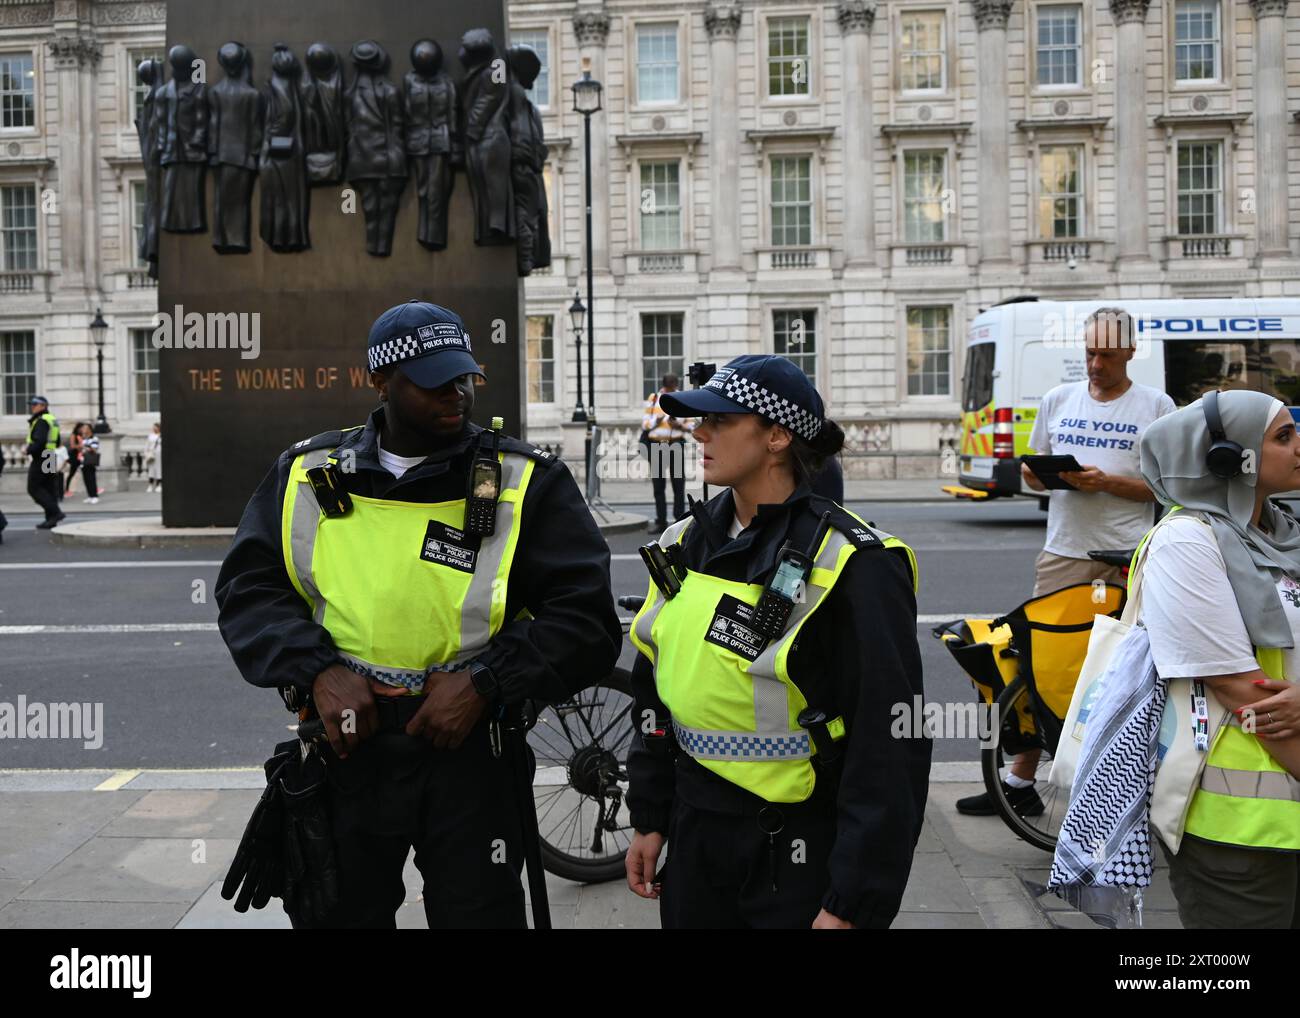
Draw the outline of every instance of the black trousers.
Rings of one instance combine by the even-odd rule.
[[[62,472],[45,472],[41,469],[42,457],[36,457],[30,462],[27,479],[27,493],[43,510],[47,521],[60,516],[59,495],[63,481]]]
[[[399,731],[384,731],[368,739],[343,762],[327,753],[328,792],[339,876],[339,903],[325,926],[347,928],[394,928],[396,913],[406,895],[401,873],[410,848],[415,846],[415,863],[424,881],[423,904],[429,928],[526,928],[524,896],[520,875],[523,863],[521,823],[507,756],[491,756],[487,722],[482,722],[456,751],[434,750],[426,740],[410,737]]]
[[[651,443],[649,447],[650,469],[656,512],[656,523],[669,522],[666,512],[666,482],[671,479],[673,494],[673,521],[685,516],[685,440],[674,440],[669,442]]]
[[[98,497],[97,472],[97,467],[82,464],[83,483],[86,489],[86,497]]]
[[[837,832],[833,807],[814,799],[806,804],[778,806],[780,823],[767,816],[767,829],[781,828],[770,841],[755,815],[734,815],[697,808],[678,798],[674,801],[667,841],[667,861],[660,875],[662,886],[660,901],[661,924],[664,929],[810,928],[821,909],[821,901],[829,885],[828,859]]]

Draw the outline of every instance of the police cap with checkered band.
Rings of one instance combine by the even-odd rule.
[[[368,348],[368,367],[370,371],[395,366],[400,367],[403,375],[422,389],[435,389],[465,374],[475,374],[485,377],[472,353],[469,335],[460,316],[444,307],[415,299],[388,309],[378,317],[370,330]]]
[[[690,417],[710,413],[755,413],[787,428],[811,442],[821,430],[825,413],[822,399],[804,372],[789,359],[773,355],[744,355],[729,361],[698,389],[662,394],[659,405],[673,417]]]

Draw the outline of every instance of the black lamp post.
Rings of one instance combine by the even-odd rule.
[[[94,321],[90,324],[91,336],[97,351],[98,375],[99,415],[93,427],[94,434],[107,434],[112,431],[105,415],[104,388],[104,355],[103,351],[108,325],[102,317],[101,309],[97,308]]]
[[[576,290],[574,300],[568,309],[575,337],[575,359],[577,382],[577,395],[575,408],[571,421],[576,422],[585,422],[587,417],[583,401],[582,370],[582,337],[586,313],[586,309]]]
[[[587,331],[589,416],[592,421],[595,417],[594,394],[594,326],[592,192],[591,143],[591,116],[601,111],[602,84],[591,77],[590,58],[584,58],[582,63],[583,77],[572,85],[575,111],[584,117],[586,223],[587,289],[587,311],[593,316],[593,326]]]

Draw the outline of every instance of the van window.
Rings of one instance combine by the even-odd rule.
[[[1186,405],[1211,389],[1247,389],[1265,392],[1291,406],[1300,404],[1300,343],[1293,339],[1272,340],[1198,341],[1165,341],[1166,389],[1177,405]]]
[[[968,347],[963,384],[963,411],[976,411],[987,405],[991,401],[993,394],[993,373],[995,349],[996,344],[992,342],[973,344]]]

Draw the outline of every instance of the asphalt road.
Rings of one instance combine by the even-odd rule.
[[[13,514],[0,549],[0,702],[102,702],[104,742],[97,750],[69,740],[0,739],[0,768],[198,768],[258,766],[287,735],[288,716],[274,692],[250,687],[237,673],[216,630],[212,590],[221,556],[216,549],[90,549],[51,544],[48,533],[32,529],[39,516]],[[1032,501],[984,504],[917,502],[851,503],[851,507],[877,526],[906,540],[917,552],[921,576],[918,633],[928,700],[966,702],[974,695],[968,680],[929,631],[936,621],[966,614],[998,615],[1026,599],[1032,586],[1033,560],[1042,542],[1045,516]],[[644,569],[636,553],[644,534],[612,535],[612,584],[616,594],[642,594],[645,587]],[[977,743],[969,738],[937,741],[935,760],[977,760]],[[57,632],[26,633],[22,626],[60,626]],[[622,663],[629,665],[635,652],[626,643]],[[649,506],[627,506],[628,511],[647,513]]]

